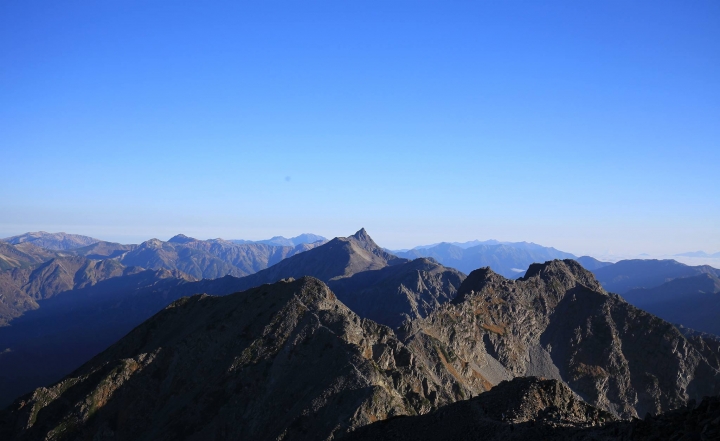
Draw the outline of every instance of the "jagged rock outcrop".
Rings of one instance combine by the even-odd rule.
[[[556,380],[544,380],[534,377],[525,377],[502,382],[491,390],[471,399],[450,404],[428,414],[417,416],[389,419],[360,428],[345,439],[349,441],[362,440],[471,440],[544,439],[570,439],[565,436],[583,429],[587,429],[617,421],[613,415],[587,404],[562,383]]]
[[[649,412],[654,414],[684,406],[691,399],[699,400],[704,395],[720,394],[720,346],[717,340],[697,336],[687,338],[672,325],[625,302],[619,296],[607,294],[589,272],[572,259],[531,265],[524,278],[516,281],[508,280],[486,268],[472,272],[460,287],[460,292],[453,302],[442,306],[426,318],[406,324],[402,332],[405,342],[428,369],[433,372],[446,389],[452,385],[461,396],[468,397],[483,392],[502,381],[521,376],[540,376],[564,381],[587,402],[621,417],[642,416]]]
[[[461,283],[465,276],[457,270],[445,267],[432,260],[426,259],[406,260],[390,254],[376,244],[364,228],[351,236],[335,238],[328,242],[304,253],[286,259],[274,266],[247,277],[214,282],[202,291],[217,294],[223,294],[215,289],[219,286],[236,291],[267,283],[273,283],[284,278],[310,276],[318,278],[328,284],[340,300],[361,316],[394,328],[409,318],[423,317],[440,305],[454,298]]]
[[[294,281],[284,281],[224,297],[195,296],[177,301],[60,382],[19,399],[0,415],[0,438],[24,440],[99,439],[254,439],[258,440],[331,439],[375,421],[401,415],[412,415],[430,411],[431,405],[426,392],[431,381],[415,364],[413,356],[388,328],[360,318],[337,300],[327,285],[312,277]],[[435,402],[442,404],[452,401],[452,396],[434,395]]]
[[[363,440],[424,441],[448,440],[467,441],[543,440],[603,441],[628,440],[691,440],[708,441],[720,439],[720,397],[707,397],[696,407],[690,406],[660,415],[649,416],[643,420],[618,420],[610,414],[587,404],[581,400],[564,384],[555,380],[545,380],[529,377],[501,383],[490,391],[469,400],[451,404],[425,415],[387,419],[361,428],[343,439],[349,441]]]

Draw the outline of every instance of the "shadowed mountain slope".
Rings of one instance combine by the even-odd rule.
[[[542,262],[553,259],[559,259],[576,258],[571,254],[551,248],[528,243],[485,244],[464,248],[448,243],[442,243],[428,248],[418,248],[396,254],[401,257],[409,258],[430,257],[442,264],[459,270],[468,273],[475,269],[488,266],[498,273],[509,278],[519,277],[529,265],[536,262]]]
[[[31,232],[16,236],[6,238],[1,240],[14,245],[24,243],[29,243],[45,249],[61,251],[70,250],[86,246],[96,242],[100,242],[100,240],[91,237],[73,234],[61,233],[49,233],[41,231],[39,232]]]
[[[506,279],[486,268],[474,271],[465,280],[452,304],[444,304],[424,319],[417,319],[403,327],[404,340],[414,354],[436,354],[426,359],[418,358],[430,371],[460,385],[464,396],[475,395],[502,381],[521,376],[540,376],[564,381],[587,402],[621,417],[628,417],[661,412],[683,406],[689,400],[720,393],[720,344],[717,340],[699,337],[686,338],[672,325],[627,303],[616,295],[608,295],[590,273],[572,259],[531,265],[524,278],[516,281]]]
[[[15,397],[41,385],[55,382],[87,360],[118,340],[133,328],[177,298],[172,292],[193,279],[181,273],[164,270],[144,270],[137,268],[126,268],[122,275],[93,283],[81,283],[82,287],[63,292],[41,301],[43,307],[28,311],[11,321],[10,326],[0,327],[0,407],[8,404]],[[24,298],[31,298],[23,292]],[[89,261],[94,264],[106,263]]]
[[[166,271],[143,271],[142,283],[138,281],[140,276],[120,277],[100,283],[95,287],[66,292],[43,302],[40,310],[26,313],[26,317],[12,322],[12,329],[0,329],[0,352],[9,349],[7,360],[29,351],[35,363],[43,365],[43,376],[32,376],[26,381],[12,381],[23,371],[13,370],[0,357],[0,374],[5,370],[8,384],[14,384],[12,391],[24,392],[43,383],[32,382],[40,378],[55,381],[86,360],[88,356],[99,352],[171,302],[181,297],[201,293],[225,295],[293,276],[302,277],[304,272],[327,277],[336,286],[341,300],[346,295],[363,317],[375,318],[395,327],[408,317],[422,317],[441,304],[453,298],[464,277],[461,273],[422,259],[412,262],[397,258],[378,248],[362,229],[356,236],[338,239],[290,258],[295,263],[288,265],[284,261],[269,269],[245,278],[228,276],[213,280],[191,281],[191,277]],[[43,354],[67,353],[61,364]],[[17,395],[5,395],[0,386],[0,404],[8,402]],[[57,341],[49,337],[54,335],[70,337]]]
[[[128,269],[115,260],[96,261],[76,256],[66,256],[53,258],[32,268],[17,268],[0,272],[0,324],[5,325],[14,318],[19,316],[25,311],[39,307],[37,301],[44,300],[59,294],[65,292],[91,285],[103,280],[128,274]]]
[[[357,427],[396,415],[414,415],[431,409],[422,388],[433,381],[413,366],[412,356],[387,328],[362,319],[340,303],[324,283],[308,277],[297,281],[283,282],[224,297],[196,296],[179,300],[53,387],[37,389],[0,414],[0,436],[19,440],[97,438],[148,440],[193,439],[319,440],[333,438]],[[452,397],[435,397],[437,402],[448,403]]]
[[[703,399],[699,406],[680,409],[641,420],[619,421],[611,415],[585,403],[563,384],[554,380],[544,380],[528,377],[501,383],[490,391],[468,400],[450,404],[434,412],[423,415],[385,420],[360,428],[345,439],[349,441],[362,440],[425,441],[446,440],[469,441],[542,440],[604,441],[627,440],[709,440],[720,439],[720,397],[711,397]]]
[[[214,294],[224,294],[278,281],[285,278],[315,277],[327,283],[340,299],[361,316],[392,327],[398,326],[404,319],[424,316],[441,304],[453,298],[464,277],[462,273],[427,259],[408,260],[396,257],[379,247],[362,228],[353,236],[336,238],[313,249],[284,260],[270,268],[240,279],[227,278],[209,283],[198,283],[199,292]]]
[[[592,271],[596,277],[607,291],[622,294],[632,289],[643,288],[651,288],[677,278],[694,276],[702,274],[712,274],[720,277],[720,270],[706,265],[700,266],[689,266],[673,260],[653,260],[637,259],[633,260],[624,260]]]
[[[701,274],[696,276],[677,278],[656,287],[631,290],[622,295],[625,300],[634,305],[672,323],[680,324],[698,331],[711,333],[720,336],[720,278],[712,274]]]

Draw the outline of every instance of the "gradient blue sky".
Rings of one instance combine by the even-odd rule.
[[[532,241],[579,254],[704,251],[720,250],[720,1],[660,1],[466,2],[384,1],[205,2],[201,1],[0,1],[0,160],[3,166],[0,199],[0,237],[35,230],[74,232],[128,243],[182,232],[192,236],[254,239],[311,232],[331,237],[351,234],[362,226],[383,246],[399,248],[434,242],[485,239]]]

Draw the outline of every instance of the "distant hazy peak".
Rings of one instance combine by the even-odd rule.
[[[14,245],[25,243],[31,243],[42,248],[59,251],[80,248],[101,241],[91,237],[61,232],[57,233],[49,233],[42,230],[37,232],[29,232],[21,235],[9,237],[1,240]]]
[[[183,234],[177,234],[177,235],[168,240],[168,242],[173,243],[185,244],[191,242],[196,241],[197,239],[190,237],[187,236]]]

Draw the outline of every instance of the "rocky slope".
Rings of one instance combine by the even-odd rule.
[[[720,393],[720,344],[717,340],[698,337],[685,338],[674,326],[627,303],[618,296],[607,294],[589,272],[572,259],[532,265],[523,279],[515,281],[506,279],[486,268],[472,272],[464,282],[452,304],[443,305],[427,317],[408,324],[403,328],[404,340],[421,362],[447,384],[456,383],[461,396],[470,396],[483,392],[501,381],[520,376],[540,376],[564,381],[587,402],[621,417],[644,415],[681,407],[691,399],[699,400],[704,395]]]
[[[225,297],[194,296],[177,301],[59,383],[19,399],[0,416],[0,437],[22,440],[105,439],[195,439],[318,440],[335,438],[353,429],[389,417],[427,412],[431,407],[425,391],[432,380],[414,366],[413,357],[388,328],[363,320],[339,302],[326,285],[316,279],[307,278],[264,286]],[[451,396],[434,397],[437,403],[450,402]]]
[[[284,278],[315,277],[327,283],[340,299],[361,316],[395,328],[406,318],[423,317],[443,303],[455,297],[458,288],[465,276],[457,270],[445,267],[431,260],[419,259],[412,261],[395,256],[380,248],[362,228],[353,236],[336,238],[311,250],[284,260],[270,268],[240,279],[228,278],[198,285],[202,292],[218,294],[242,290],[267,283],[273,283]]]
[[[448,405],[435,412],[419,416],[388,419],[360,428],[345,439],[349,441],[364,440],[424,441],[449,439],[461,441],[542,440],[606,441],[625,440],[694,440],[707,441],[720,439],[720,397],[705,397],[698,407],[691,406],[640,420],[616,420],[612,415],[595,408],[583,402],[562,383],[555,380],[542,380],[531,377],[517,379],[499,384],[491,391],[469,400]]]
[[[9,350],[6,356],[0,358],[0,376],[5,375],[0,382],[0,404],[7,403],[21,393],[50,381],[55,381],[122,336],[176,299],[198,293],[225,295],[292,276],[302,276],[314,266],[323,270],[311,273],[334,279],[328,283],[337,283],[338,293],[346,294],[363,317],[373,317],[393,326],[410,317],[422,317],[455,295],[464,275],[429,261],[408,262],[381,251],[363,231],[360,237],[341,238],[289,259],[297,262],[279,271],[274,267],[250,277],[240,278],[229,276],[212,280],[195,281],[181,273],[164,270],[147,271],[137,274],[128,274],[86,287],[64,292],[45,300],[39,310],[26,312],[25,317],[15,320],[11,329],[0,329],[0,351]],[[25,375],[38,370],[27,366],[42,365],[40,374]],[[60,363],[56,354],[64,354]]]
[[[349,441],[362,440],[457,440],[560,439],[571,439],[565,436],[571,433],[617,421],[614,416],[587,404],[562,383],[556,380],[543,380],[533,377],[504,381],[489,391],[471,399],[450,404],[426,415],[389,419],[360,428],[345,439]]]
[[[113,260],[97,261],[75,256],[56,257],[30,268],[16,268],[0,272],[0,325],[6,325],[12,320],[28,310],[39,308],[38,301],[47,299],[59,294],[91,285],[103,280],[124,275],[134,271]]]
[[[41,248],[29,243],[24,243],[16,245],[9,244],[4,242],[0,242],[0,271],[15,268],[28,268],[34,266],[52,258],[58,256],[58,254]]]
[[[2,241],[15,245],[23,243],[30,243],[36,246],[49,250],[65,251],[83,247],[100,241],[91,237],[73,234],[68,234],[63,232],[57,233],[49,233],[41,231],[39,232],[31,232],[20,235],[2,239]]]
[[[41,385],[55,382],[116,341],[136,326],[177,298],[171,293],[192,280],[182,273],[165,270],[146,270],[131,268],[125,270],[123,275],[91,283],[81,283],[82,287],[55,295],[40,301],[42,307],[25,311],[23,315],[13,319],[9,326],[0,327],[0,407],[7,405],[17,396]],[[32,300],[24,291],[24,298]]]

